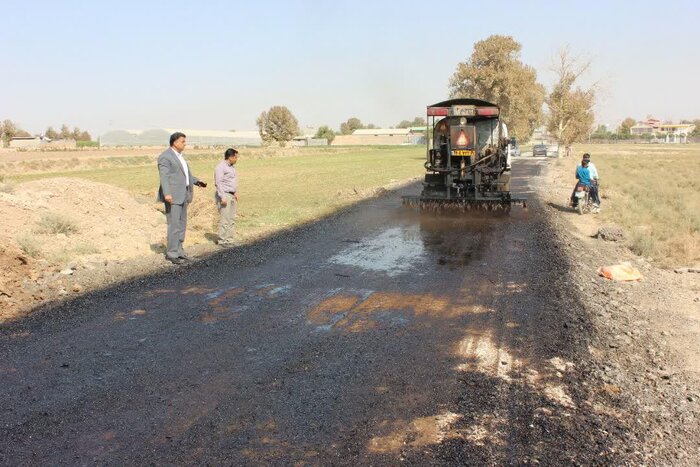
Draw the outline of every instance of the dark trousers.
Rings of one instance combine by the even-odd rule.
[[[598,192],[598,187],[597,183],[592,183],[589,187],[589,194],[591,201],[595,204],[600,205],[600,200]],[[578,206],[577,205],[577,198],[575,197],[576,189],[580,184],[580,182],[575,185],[575,186],[573,191],[571,195],[571,202],[574,207]]]
[[[174,259],[185,255],[183,245],[185,238],[187,219],[187,207],[188,203],[178,204],[171,204],[165,203],[165,211],[167,223],[167,248],[166,257]]]

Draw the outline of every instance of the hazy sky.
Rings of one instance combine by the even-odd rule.
[[[614,124],[628,115],[638,119],[651,115],[663,119],[700,118],[699,66],[697,46],[700,42],[700,1],[543,1],[311,1],[176,1],[64,1],[2,0],[1,26],[0,119],[10,118],[31,132],[42,132],[49,125],[74,124],[97,135],[113,128],[169,128],[254,130],[256,116],[273,105],[286,105],[297,117],[301,126],[327,125],[336,128],[351,116],[381,126],[393,126],[402,120],[424,115],[426,105],[448,98],[448,81],[458,63],[468,58],[475,42],[494,34],[511,35],[523,45],[521,60],[537,69],[539,81],[548,86],[554,80],[549,68],[555,53],[563,45],[593,61],[587,81],[600,81],[604,91],[597,109],[597,121]]]

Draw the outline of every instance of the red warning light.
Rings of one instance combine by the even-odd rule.
[[[477,115],[486,116],[494,116],[499,115],[499,109],[496,107],[479,107],[481,108],[477,108]]]
[[[427,110],[427,116],[447,116],[449,112],[449,108],[445,107],[428,107]]]
[[[458,138],[457,142],[457,146],[464,147],[462,146],[467,146],[467,142],[468,142],[467,138],[463,129],[461,130],[460,131],[460,135]]]

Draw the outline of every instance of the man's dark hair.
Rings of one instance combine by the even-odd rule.
[[[583,160],[590,160],[591,156],[589,155],[591,154],[585,153],[583,155]]]
[[[174,132],[170,137],[170,146],[172,146],[178,139],[182,137],[186,137],[186,135],[184,133],[180,132]]]
[[[229,159],[229,158],[237,155],[238,153],[239,152],[235,149],[233,148],[229,148],[225,151],[224,158],[225,160]]]

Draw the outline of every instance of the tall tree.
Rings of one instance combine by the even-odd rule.
[[[694,119],[692,123],[696,126],[691,134],[691,136],[696,137],[700,137],[700,119]]]
[[[425,118],[421,117],[415,117],[412,123],[411,122],[411,126],[417,127],[422,126],[426,126],[427,124]]]
[[[281,146],[285,146],[287,142],[292,140],[299,132],[298,121],[287,107],[283,106],[273,106],[267,111],[263,111],[256,120],[261,138],[265,143],[278,142]]]
[[[51,126],[49,126],[45,132],[44,136],[49,139],[54,140],[59,139],[60,136],[58,132]]]
[[[330,144],[333,140],[335,138],[335,134],[334,130],[329,127],[324,125],[324,126],[319,127],[314,137],[317,138],[323,138],[327,139],[328,143]]]
[[[636,120],[630,117],[628,117],[621,122],[619,129],[619,133],[623,135],[630,135],[631,131],[631,127],[635,125],[636,124]]]
[[[63,124],[61,127],[60,134],[60,138],[63,139],[70,139],[72,136],[72,132],[68,126],[69,125]]]
[[[0,125],[0,138],[4,144],[8,144],[11,139],[15,137],[26,136],[31,136],[28,132],[20,128],[14,121],[8,119],[4,119]]]
[[[427,124],[425,119],[421,117],[416,117],[411,121],[407,120],[403,120],[395,127],[398,128],[407,128],[425,126]]]
[[[578,84],[579,79],[590,67],[590,61],[582,62],[572,57],[566,47],[559,50],[553,70],[557,76],[557,80],[546,100],[549,110],[547,122],[547,130],[552,134],[559,145],[565,147],[568,156],[572,144],[586,139],[590,136],[594,120],[593,107],[595,103],[596,91],[596,85],[585,88]]]
[[[356,129],[360,129],[364,128],[364,126],[361,121],[361,120],[355,117],[351,117],[345,122],[341,123],[340,128],[340,133],[343,135],[348,135],[353,133]]]
[[[592,139],[606,139],[610,138],[611,134],[608,130],[607,125],[603,124],[597,126],[597,127],[590,135]]]
[[[89,132],[85,131],[82,131],[79,136],[77,140],[78,141],[92,141],[92,138]]]
[[[509,135],[525,140],[529,139],[542,118],[542,106],[545,96],[545,88],[537,82],[537,74],[533,67],[520,62],[520,52],[522,45],[509,36],[493,35],[476,43],[471,56],[467,61],[459,63],[449,82],[450,94],[451,98],[467,97],[481,99],[497,104],[501,109],[502,116],[509,129]]]

